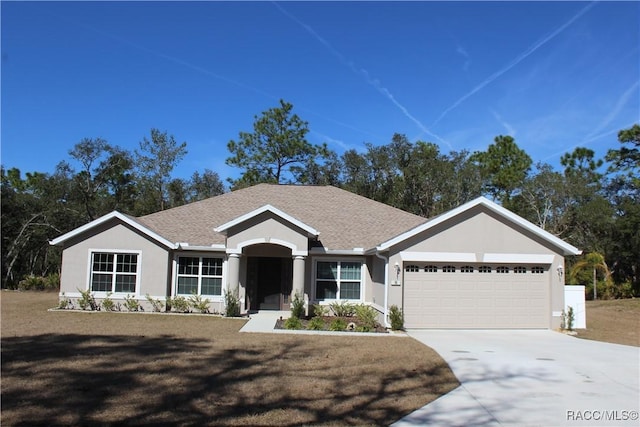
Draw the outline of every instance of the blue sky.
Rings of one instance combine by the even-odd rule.
[[[617,132],[640,121],[640,2],[276,2],[1,2],[2,38],[1,115],[2,165],[28,171],[52,172],[59,161],[69,160],[68,151],[84,137],[99,138],[133,151],[153,127],[172,134],[179,142],[186,141],[189,153],[174,172],[174,177],[189,177],[193,172],[211,168],[223,178],[237,176],[238,171],[225,165],[228,140],[237,139],[239,131],[251,131],[255,116],[285,100],[293,104],[295,112],[310,125],[309,142],[326,144],[340,154],[347,149],[364,150],[365,143],[388,144],[394,132],[406,134],[411,141],[423,140],[438,143],[442,151],[485,150],[497,135],[510,135],[536,161],[544,161],[558,168],[560,156],[578,146],[587,146],[603,157],[607,149],[618,147]]]

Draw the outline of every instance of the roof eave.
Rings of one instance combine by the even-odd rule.
[[[552,244],[562,251],[563,255],[580,255],[582,251],[539,227],[527,220],[486,198],[481,196],[458,207],[434,218],[382,243],[376,247],[376,252],[383,252],[404,241],[435,226],[477,206],[482,205],[510,221],[519,225]]]
[[[82,234],[92,229],[113,219],[117,219],[137,230],[166,247],[170,249],[176,249],[178,245],[168,240],[156,233],[129,217],[117,211],[113,211],[84,225],[68,232],[50,241],[49,244],[53,246],[62,244],[66,241]]]

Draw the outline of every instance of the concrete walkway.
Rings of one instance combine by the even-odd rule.
[[[291,311],[280,311],[262,310],[249,315],[249,320],[240,330],[240,332],[267,333],[273,333],[277,320],[281,318],[285,319],[290,317]]]
[[[542,330],[497,331],[424,330],[409,331],[409,335],[437,351],[449,365],[461,383],[460,387],[393,424],[396,427],[419,426],[606,426],[612,425],[638,426],[640,362],[640,348],[580,339],[552,331]]]

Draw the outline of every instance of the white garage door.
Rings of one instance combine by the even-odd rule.
[[[549,303],[549,266],[520,266],[470,265],[464,266],[442,265],[419,265],[405,262],[403,303],[405,318],[405,327],[410,328],[548,328],[550,312]]]

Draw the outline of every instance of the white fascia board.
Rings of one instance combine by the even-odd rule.
[[[363,248],[355,248],[351,250],[347,249],[341,250],[343,249],[333,249],[314,247],[316,248],[311,248],[308,252],[312,255],[365,255],[365,252]]]
[[[177,248],[178,250],[187,251],[210,252],[225,252],[226,248],[225,247],[203,246],[186,245],[181,243],[182,244],[179,244]]]
[[[223,233],[230,228],[244,222],[265,212],[270,212],[290,223],[304,230],[311,236],[318,237],[320,233],[317,230],[310,226],[282,211],[268,204],[257,209],[247,213],[232,220],[215,228],[214,231],[219,233]]]
[[[473,263],[477,262],[475,253],[463,253],[441,252],[425,252],[401,251],[400,256],[403,261],[426,262],[466,262]]]
[[[117,211],[113,211],[107,214],[69,232],[50,241],[50,245],[58,245],[91,229],[107,222],[115,218],[123,222],[147,236],[167,247],[171,249],[176,249],[178,245],[169,241],[156,233],[150,230],[131,218]]]
[[[482,262],[496,264],[500,263],[511,264],[540,264],[549,265],[553,263],[554,255],[550,254],[522,254],[510,253],[506,254],[496,253],[485,253],[482,258]]]
[[[517,224],[537,235],[562,250],[564,255],[580,255],[582,251],[564,241],[514,213],[482,196],[481,196],[454,209],[436,217],[424,223],[377,246],[377,251],[384,251],[397,244],[429,229],[462,213],[478,205],[482,205],[512,222]]]

